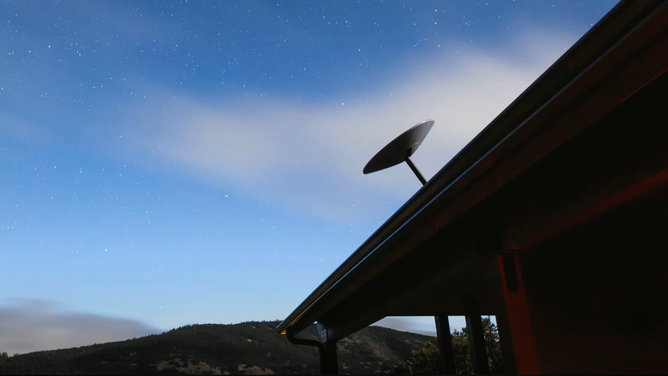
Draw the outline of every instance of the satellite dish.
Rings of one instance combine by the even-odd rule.
[[[406,162],[422,183],[426,185],[426,180],[412,162],[409,157],[413,155],[429,132],[434,124],[434,120],[426,120],[409,129],[389,143],[372,158],[363,169],[363,173],[367,174],[388,168],[404,162]]]

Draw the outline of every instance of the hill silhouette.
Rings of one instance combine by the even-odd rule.
[[[225,325],[215,324],[187,325],[161,334],[115,342],[65,349],[38,352],[9,356],[5,352],[0,357],[0,374],[211,374],[319,374],[319,359],[317,348],[294,345],[275,331],[278,321],[265,321]],[[339,369],[341,374],[388,374],[398,365],[411,357],[413,351],[421,350],[432,337],[373,326],[364,329],[338,342]],[[315,325],[300,334],[302,338],[316,339]]]

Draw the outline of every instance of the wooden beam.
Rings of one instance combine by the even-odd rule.
[[[507,249],[512,250],[521,250],[534,247],[543,241],[559,234],[573,227],[580,225],[588,220],[600,215],[636,198],[668,184],[668,169],[664,169],[632,185],[597,202],[593,203],[589,206],[577,212],[561,218],[551,219],[552,225],[541,232],[524,241],[509,245]]]

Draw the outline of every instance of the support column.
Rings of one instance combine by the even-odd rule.
[[[454,360],[454,354],[448,317],[447,315],[437,315],[435,319],[437,338],[439,349],[439,370],[445,374],[450,375],[456,374],[456,370]]]
[[[495,255],[485,260],[488,275],[490,283],[490,296],[494,309],[498,331],[499,339],[502,355],[503,373],[509,375],[517,374],[515,360],[515,356],[512,343],[511,331],[508,325],[508,319],[504,296],[504,290],[499,271],[499,263]]]
[[[485,375],[490,373],[483,328],[481,316],[477,303],[470,303],[467,308],[466,320],[468,339],[470,345],[471,359],[474,370],[474,374],[479,375]]]
[[[502,344],[506,343],[507,348],[508,338],[512,344],[513,365],[518,374],[540,374],[540,370],[531,323],[519,261],[519,256],[515,254],[500,254],[496,256],[503,295],[503,304],[505,311],[503,315],[497,315],[497,323],[501,318],[503,321],[503,328],[506,333],[501,332],[502,323],[499,323],[500,337]],[[506,353],[504,349],[504,364]]]
[[[322,345],[319,348],[320,359],[321,375],[338,375],[338,359],[337,354],[336,341],[329,341],[327,327],[318,322],[317,324],[317,328],[319,340]]]
[[[319,349],[320,357],[320,367],[322,375],[338,375],[338,359],[337,355],[336,342],[329,342]]]

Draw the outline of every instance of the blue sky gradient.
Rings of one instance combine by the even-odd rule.
[[[4,1],[0,7],[0,255],[0,316],[55,317],[79,314],[131,323],[132,330],[108,332],[95,340],[162,331],[190,323],[227,323],[283,319],[421,186],[404,165],[366,176],[361,169],[380,147],[407,128],[429,117],[437,123],[414,160],[429,179],[612,7],[617,1],[359,1],[355,2],[259,1],[230,2]],[[42,342],[37,334],[30,344],[0,340],[0,351],[21,352],[59,347],[57,339]],[[388,320],[389,326],[433,334],[432,318],[409,321]],[[16,323],[5,319],[0,334]],[[81,333],[80,346],[92,340]]]

